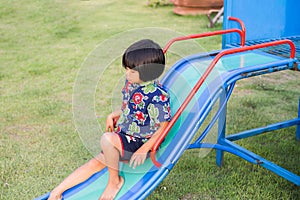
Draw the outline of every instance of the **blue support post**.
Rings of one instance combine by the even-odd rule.
[[[299,140],[300,142],[300,123],[299,123],[296,128],[296,140]],[[300,119],[300,99],[299,97],[298,111],[298,119]]]
[[[219,101],[220,108],[218,109],[222,109],[219,117],[218,122],[218,144],[221,144],[223,139],[225,139],[226,125],[226,115],[227,107],[226,105],[222,108],[222,106],[224,103],[227,104],[227,97],[226,99],[227,94],[227,90],[225,89],[224,89],[220,96],[220,103]],[[216,150],[216,164],[220,167],[221,167],[223,163],[224,151],[222,150]]]

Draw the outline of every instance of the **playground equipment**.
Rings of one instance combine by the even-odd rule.
[[[300,41],[300,22],[298,12],[300,5],[300,1],[296,0],[283,0],[279,1],[267,0],[262,1],[256,0],[245,0],[241,1],[235,0],[224,0],[224,14],[223,29],[235,28],[241,25],[232,22],[228,20],[229,15],[241,19],[247,28],[246,45],[252,45],[272,41],[283,39],[290,39],[297,47],[296,57],[299,59],[300,55],[299,49]],[[235,35],[224,35],[222,40],[223,44],[223,48],[229,48],[238,45],[239,38]],[[286,57],[289,51],[285,47],[287,46],[281,46],[283,47],[269,48],[264,49],[266,52]]]
[[[299,48],[293,41],[300,33],[287,26],[290,34],[286,36],[286,32],[278,31],[285,34],[280,37],[274,32],[270,33],[276,40],[263,33],[258,37],[255,31],[245,34],[246,28],[250,29],[257,20],[249,19],[239,12],[241,4],[235,1],[233,5],[233,0],[225,1],[224,30],[181,37],[172,39],[164,49],[165,53],[174,42],[185,40],[223,34],[223,50],[202,54],[191,55],[178,61],[166,74],[161,81],[170,93],[171,103],[171,112],[176,113],[167,127],[152,149],[151,158],[146,160],[144,164],[133,170],[124,162],[120,167],[120,174],[124,177],[125,183],[115,199],[145,199],[170,172],[185,150],[197,148],[212,148],[217,149],[217,164],[221,167],[224,151],[229,152],[242,158],[254,164],[259,165],[300,186],[300,176],[293,173],[235,144],[236,140],[291,126],[296,126],[296,139],[300,141],[300,99],[299,101],[298,116],[293,119],[233,135],[226,135],[226,106],[235,85],[238,80],[282,70],[299,70],[297,55]],[[106,168],[94,175],[86,181],[63,193],[63,199],[98,199],[104,189],[108,179],[108,173]],[[197,139],[191,144],[192,140],[210,112],[218,102],[218,110],[212,118],[207,126]],[[218,139],[217,144],[203,143],[203,140],[213,126],[218,126]],[[253,0],[242,0],[243,4],[253,4],[253,9],[257,7]],[[47,199],[49,193],[37,198],[37,200]],[[240,19],[245,20],[245,26]],[[269,32],[267,26],[265,32]],[[298,6],[300,2],[295,1]],[[278,49],[284,48],[284,51]]]
[[[271,0],[260,1],[246,0],[241,1],[231,0],[224,0],[225,7],[223,28],[226,29],[233,28],[240,25],[236,23],[231,23],[228,19],[229,16],[233,16],[242,20],[247,28],[247,33],[245,45],[254,45],[279,41],[283,39],[288,39],[294,43],[296,51],[294,56],[297,58],[294,69],[299,71],[299,66],[300,52],[300,23],[298,15],[296,13],[300,6],[300,1],[294,0],[286,0],[275,2]],[[219,139],[218,143],[222,144],[223,146],[232,147],[254,157],[260,165],[283,177],[299,186],[300,181],[300,177],[281,167],[233,143],[234,141],[272,131],[296,125],[296,139],[300,141],[300,128],[299,124],[300,110],[300,101],[299,99],[298,118],[274,124],[228,136],[225,136],[225,131],[226,130],[219,132]],[[289,57],[289,45],[282,45],[278,47],[266,47],[261,51],[281,57]],[[233,35],[223,35],[223,49],[238,46],[239,39]],[[221,166],[223,158],[223,151],[217,151],[217,164]],[[223,120],[226,120],[226,116],[223,115]],[[222,111],[226,113],[226,108]]]

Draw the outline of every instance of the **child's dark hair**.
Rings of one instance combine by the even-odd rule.
[[[163,73],[165,66],[165,57],[163,51],[159,45],[151,40],[147,39],[146,39],[136,42],[128,47],[126,51],[124,52],[122,60],[122,64],[124,68],[129,68],[135,70],[139,72],[140,79],[145,82],[148,81],[153,80],[157,78]]]

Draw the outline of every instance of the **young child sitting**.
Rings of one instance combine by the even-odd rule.
[[[77,169],[72,173],[50,193],[48,200],[54,200],[61,199],[64,191],[88,179],[90,176],[106,167],[108,168],[109,176],[108,183],[103,193],[99,199],[102,200],[113,200],[116,196],[124,183],[124,179],[119,174],[119,161],[129,161],[129,165],[134,169],[137,166],[143,164],[147,157],[147,155],[156,141],[159,135],[167,125],[170,120],[170,109],[169,96],[156,79],[163,73],[165,66],[165,59],[164,54],[160,46],[151,40],[141,40],[133,44],[123,53],[122,64],[126,71],[126,78],[125,85],[122,91],[123,95],[123,101],[121,109],[113,112],[108,115],[106,122],[106,132],[102,135],[100,143],[102,149],[101,153],[82,166]],[[114,120],[119,118],[115,128]]]

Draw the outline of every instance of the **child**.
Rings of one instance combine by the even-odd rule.
[[[62,193],[66,190],[89,178],[90,176],[108,166],[109,178],[108,183],[103,193],[99,199],[102,200],[113,200],[122,187],[124,180],[119,174],[119,161],[129,161],[129,165],[134,168],[139,165],[143,164],[147,157],[147,155],[156,141],[159,135],[167,125],[170,120],[170,110],[169,97],[166,91],[160,86],[156,80],[163,72],[165,65],[165,59],[164,54],[159,45],[150,40],[141,40],[129,46],[123,55],[122,64],[126,71],[126,80],[125,85],[122,91],[123,95],[123,101],[121,109],[108,115],[106,122],[106,132],[102,135],[100,143],[102,150],[100,154],[82,166],[77,169],[50,193],[49,200],[61,199]],[[119,117],[115,132],[114,122]]]

